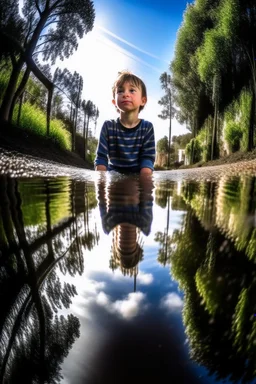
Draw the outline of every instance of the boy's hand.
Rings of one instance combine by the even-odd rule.
[[[97,171],[107,171],[107,167],[103,165],[97,165],[95,169]]]
[[[151,175],[152,174],[152,170],[149,168],[141,168],[140,173],[140,175]]]

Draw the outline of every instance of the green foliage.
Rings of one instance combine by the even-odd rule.
[[[250,312],[248,297],[248,290],[244,288],[241,292],[238,299],[233,319],[232,328],[232,332],[235,334],[234,343],[240,350],[242,344],[246,341],[247,343],[246,336],[246,330],[245,325],[248,319],[246,319],[246,318]]]
[[[207,2],[198,1],[193,4],[188,5],[183,17],[183,22],[178,32],[175,48],[175,55],[174,59],[171,63],[171,69],[173,77],[173,82],[175,89],[174,102],[179,108],[177,116],[179,123],[186,123],[194,135],[196,134],[208,112],[207,107],[208,97],[205,86],[198,75],[197,68],[196,52],[203,39],[205,30],[209,28],[210,23],[209,11],[212,5]]]
[[[224,137],[227,141],[232,152],[236,150],[236,147],[243,151],[247,151],[248,137],[248,128],[250,120],[251,105],[252,95],[250,91],[246,88],[244,88],[237,99],[234,99],[232,103],[226,108],[224,115],[224,128]],[[239,140],[239,145],[235,142]]]
[[[208,143],[211,148],[210,157],[215,158],[219,153],[217,145],[221,151],[223,132],[224,122],[223,113],[234,100],[244,96],[244,87],[248,87],[251,96],[256,93],[255,80],[255,62],[256,42],[254,36],[256,32],[255,3],[250,0],[196,0],[193,4],[189,4],[186,9],[181,26],[178,32],[175,49],[175,57],[171,64],[172,78],[175,89],[175,103],[179,108],[178,119],[181,123],[186,122],[195,137],[203,127],[206,120],[210,117],[214,118],[208,137]],[[248,114],[248,108],[245,116],[241,118],[242,112],[242,104],[240,99],[240,103],[236,105],[236,116],[233,120],[241,122],[242,138],[235,125],[231,141],[239,141],[233,137],[240,136],[240,148],[244,150],[253,149],[256,138],[252,133],[255,122],[255,115]],[[209,147],[204,156],[208,160]],[[238,144],[232,144],[235,148]]]
[[[98,141],[97,139],[93,137],[89,137],[88,140],[88,148],[89,152],[88,157],[88,162],[89,160],[92,164],[94,161],[96,156],[96,152],[98,143]]]
[[[223,0],[220,4],[219,10],[218,13],[218,18],[217,22],[219,23],[219,28],[222,34],[227,40],[231,41],[234,37],[234,36],[237,32],[237,29],[239,25],[239,12],[240,14],[239,0]]]
[[[164,137],[159,140],[158,139],[157,146],[157,152],[162,153],[168,153],[169,151],[169,145],[167,136],[164,136]]]
[[[218,283],[217,278],[214,273],[203,266],[201,266],[197,271],[195,277],[196,287],[198,291],[204,302],[206,308],[210,315],[214,315],[218,308],[220,301],[221,296],[221,292],[223,288],[222,284]]]
[[[204,44],[198,48],[197,52],[198,66],[198,72],[202,81],[207,83],[216,73],[221,70],[222,65],[223,47],[226,45],[223,38],[218,31],[214,30],[210,30],[205,32]]]
[[[186,146],[192,138],[192,133],[188,133],[186,134],[175,136],[172,137],[172,141],[173,143],[177,143],[178,147],[182,149],[186,147]]]
[[[47,134],[46,129],[46,116],[44,112],[40,109],[34,106],[33,107],[28,103],[24,103],[22,106],[22,111],[20,121],[20,127],[27,130],[30,130],[36,133],[37,135],[46,137]],[[60,120],[55,119],[51,120],[50,137],[59,147],[64,149],[71,150],[71,139],[70,134],[64,127]],[[17,106],[14,112],[14,121],[18,120],[17,119],[18,109]]]
[[[198,138],[194,138],[190,140],[190,142],[186,145],[185,152],[185,153],[188,159],[190,159],[190,164],[198,162],[201,160],[202,160],[202,156],[203,150],[202,146]]]
[[[240,123],[233,121],[229,121],[226,125],[224,131],[224,137],[228,144],[230,151],[233,152],[238,151],[240,148],[240,141],[243,135],[242,129],[241,128]]]
[[[8,68],[5,68],[0,71],[0,100],[2,99],[6,88],[7,87],[10,75],[10,70],[9,72]]]

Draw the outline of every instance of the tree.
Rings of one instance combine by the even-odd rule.
[[[218,129],[218,118],[222,87],[222,80],[230,69],[232,65],[231,59],[233,35],[236,33],[238,22],[238,16],[239,12],[238,7],[238,0],[224,0],[221,5],[212,12],[214,23],[213,28],[205,32],[203,43],[198,49],[197,55],[198,59],[198,72],[201,78],[206,84],[210,84],[211,92],[211,98],[214,111],[214,115],[212,128],[211,153],[211,160],[212,160],[218,157],[217,135]]]
[[[76,71],[72,75],[66,68],[62,71],[61,69],[57,68],[54,74],[54,82],[55,86],[65,94],[69,100],[71,104],[70,113],[70,117],[72,129],[72,150],[75,151],[75,142],[77,123],[78,115],[78,111],[80,107],[81,103],[81,95],[83,87],[83,78]]]
[[[160,99],[158,103],[163,106],[163,109],[159,117],[163,119],[169,119],[169,134],[168,145],[169,151],[167,152],[168,154],[168,168],[170,165],[170,159],[171,137],[171,126],[172,118],[174,117],[175,109],[173,108],[172,99],[173,89],[171,76],[166,73],[168,72],[164,72],[160,77],[161,86],[164,91],[165,91],[165,95]]]
[[[23,18],[17,21],[22,24],[21,32],[18,40],[7,27],[6,25],[1,25],[1,37],[9,40],[19,53],[15,55],[10,51],[12,62],[12,70],[7,88],[4,95],[0,111],[0,118],[6,121],[11,120],[11,108],[23,90],[30,74],[33,65],[35,65],[34,58],[41,54],[44,60],[50,60],[52,64],[59,56],[62,60],[68,57],[78,48],[78,38],[82,38],[84,34],[92,30],[95,16],[95,13],[92,1],[88,0],[80,0],[76,1],[66,0],[24,0],[23,11]],[[19,14],[18,1],[14,2],[15,11],[10,14]],[[26,69],[19,83],[19,77],[25,65]],[[1,2],[0,7],[0,14],[2,13],[5,6]],[[10,18],[10,22],[16,22],[15,18]],[[17,89],[18,83],[20,87]]]
[[[82,108],[84,115],[84,124],[83,129],[84,145],[85,143],[84,150],[84,156],[86,160],[88,144],[88,139],[89,123],[92,118],[94,118],[96,122],[99,115],[99,111],[98,108],[94,105],[92,101],[90,100],[87,101],[87,103],[84,99],[82,103]]]
[[[172,78],[175,91],[174,100],[179,109],[176,115],[177,119],[181,124],[186,123],[188,129],[191,131],[194,138],[202,126],[206,117],[212,112],[212,106],[210,102],[209,97],[206,92],[206,86],[201,80],[197,72],[196,52],[203,39],[205,30],[212,27],[212,21],[210,17],[212,4],[215,1],[203,0],[199,0],[187,6],[180,29],[178,31],[175,47],[175,56],[170,65],[170,69],[172,73]]]
[[[162,153],[168,153],[169,151],[170,150],[167,136],[165,136],[157,142],[157,152]]]
[[[189,142],[192,138],[192,133],[188,133],[186,134],[175,136],[172,137],[172,142],[177,144],[179,147],[180,148],[184,149]]]

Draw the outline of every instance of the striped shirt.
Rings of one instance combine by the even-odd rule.
[[[108,235],[117,225],[124,223],[128,223],[134,225],[142,230],[144,235],[148,236],[151,230],[151,226],[153,218],[152,208],[153,204],[152,200],[147,201],[142,201],[136,205],[125,205],[115,204],[115,202],[111,202],[107,208],[106,204],[99,203],[99,207],[103,230]]]
[[[147,168],[154,169],[155,153],[155,146],[154,129],[152,123],[142,119],[136,127],[132,128],[127,128],[122,125],[118,118],[116,121],[110,120],[105,121],[102,127],[96,154],[95,165],[103,165],[107,167],[107,170],[114,170],[120,172],[139,172],[141,168]]]

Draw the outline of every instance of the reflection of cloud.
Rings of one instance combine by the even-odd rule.
[[[161,299],[160,307],[167,309],[169,311],[173,311],[178,309],[182,307],[183,305],[183,301],[178,294],[174,293],[169,293]]]
[[[96,294],[97,292],[105,287],[105,282],[100,282],[88,279],[86,279],[86,283],[84,284],[83,291],[88,293],[92,293]]]
[[[110,297],[108,296],[103,292],[99,292],[99,293],[96,298],[96,303],[101,306],[102,306],[108,311],[111,313],[116,313],[120,315],[124,318],[126,319],[130,319],[134,317],[138,314],[139,310],[142,305],[142,303],[145,299],[145,295],[141,292],[130,293],[125,299],[112,302],[111,301]]]
[[[138,282],[143,285],[148,285],[152,283],[153,281],[153,275],[150,273],[146,273],[140,272],[137,277],[137,282]]]
[[[148,285],[152,283],[153,281],[153,275],[150,273],[139,272],[136,279],[138,280],[136,281],[142,285]],[[123,279],[121,280],[127,279],[127,276],[124,276],[120,270],[115,270],[114,273],[111,270],[111,276],[113,280],[118,280]]]

